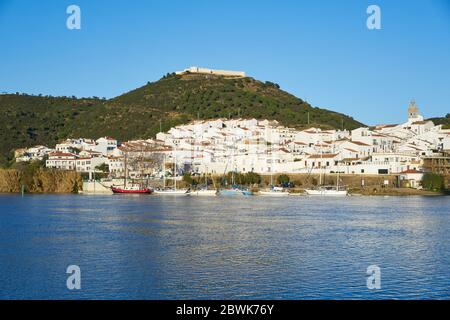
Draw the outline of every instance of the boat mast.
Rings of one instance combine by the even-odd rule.
[[[166,153],[164,153],[163,166],[163,189],[167,188],[166,187],[166,172],[165,168],[166,160]]]
[[[273,147],[271,144],[271,158],[270,175],[270,185],[272,188],[273,184]],[[266,128],[266,145],[267,157],[269,153],[269,152],[268,129],[267,125]]]
[[[127,186],[127,177],[128,173],[127,169],[128,171],[127,164],[127,154],[125,150],[124,157],[124,165],[125,169],[124,178],[124,188],[128,187]]]
[[[176,183],[177,167],[177,164],[176,151],[175,149],[174,158],[174,172],[173,176],[174,182],[174,190],[178,189],[177,188]]]
[[[323,172],[322,165],[322,158],[323,160],[322,151],[323,153],[322,148],[322,147],[319,143],[320,149],[320,165],[321,169],[319,177],[319,186],[323,185],[322,184],[322,176]]]

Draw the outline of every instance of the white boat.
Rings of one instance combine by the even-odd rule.
[[[179,189],[178,190],[176,181],[177,165],[177,161],[175,156],[174,162],[173,179],[174,183],[173,188],[169,187],[166,187],[166,179],[165,174],[166,176],[165,167],[166,159],[164,155],[163,170],[163,188],[161,189],[157,189],[153,190],[154,194],[159,195],[171,195],[178,196],[176,195],[185,196],[190,194],[190,189]]]
[[[272,196],[277,197],[288,196],[289,194],[289,192],[285,191],[284,188],[276,187],[274,187],[267,191],[259,191],[259,195],[266,196]]]
[[[348,195],[348,191],[346,187],[341,187],[340,184],[339,168],[338,170],[336,180],[336,186],[328,186],[322,185],[322,181],[325,179],[321,176],[324,176],[324,172],[321,172],[319,178],[320,178],[319,187],[315,189],[305,189],[305,191],[308,195],[317,196],[346,196]],[[322,150],[320,154],[321,156],[321,160],[322,158]]]
[[[341,190],[334,186],[323,186],[316,189],[306,189],[305,191],[308,195],[319,196],[347,196],[349,191],[345,190]]]
[[[221,189],[218,194],[222,196],[252,196],[253,194],[253,192],[246,189],[235,187],[228,189]]]
[[[258,194],[262,196],[266,196],[279,197],[287,196],[290,194],[282,187],[280,187],[274,186],[273,179],[274,166],[275,160],[273,156],[273,144],[269,149],[269,143],[268,145],[269,138],[267,128],[266,129],[266,138],[265,136],[266,144],[266,152],[267,156],[269,155],[269,151],[270,149],[271,158],[269,172],[270,170],[270,188],[262,191],[259,191]]]
[[[190,194],[190,190],[188,189],[160,189],[162,190],[155,189],[154,192],[154,194],[159,195],[183,195],[185,196]]]
[[[190,192],[190,195],[195,196],[216,196],[217,194],[217,190],[201,189],[197,190],[195,190]]]

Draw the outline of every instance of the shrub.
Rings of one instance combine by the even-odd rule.
[[[284,174],[277,176],[277,180],[278,184],[285,184],[290,182],[290,177],[288,175]]]
[[[422,183],[423,188],[427,190],[434,191],[441,191],[445,189],[444,177],[442,175],[431,173],[426,173],[423,178]]]
[[[186,172],[187,173],[184,173],[183,177],[183,181],[189,185],[192,185],[194,181],[190,173]]]

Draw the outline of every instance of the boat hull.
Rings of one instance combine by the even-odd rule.
[[[219,191],[219,195],[224,196],[250,196],[254,194],[250,191],[244,190],[237,190],[231,189],[233,190],[221,190]]]
[[[113,187],[111,187],[112,192],[115,194],[150,194],[153,192],[152,190],[148,188],[140,189],[134,189],[136,190],[130,189],[125,189]]]
[[[263,196],[280,197],[287,196],[290,194],[287,192],[269,191],[261,191],[260,190],[259,195]]]
[[[156,190],[155,189],[154,194],[159,195],[166,195],[181,196],[185,196],[190,195],[190,192],[187,190]]]
[[[217,195],[217,191],[215,190],[199,190],[195,191],[192,191],[190,194],[194,196],[215,196]]]
[[[349,193],[345,190],[312,190],[308,189],[304,191],[309,195],[316,196],[347,196],[348,194]]]

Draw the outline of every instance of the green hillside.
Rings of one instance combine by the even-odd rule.
[[[440,125],[442,124],[444,129],[450,129],[450,113],[443,117],[439,117],[427,119],[433,121],[434,124],[436,125]]]
[[[282,90],[275,83],[258,81],[251,78],[229,78],[207,75],[189,75],[179,76],[169,74],[158,81],[154,82],[110,100],[61,97],[37,96],[14,94],[0,95],[0,120],[2,124],[0,131],[0,164],[4,165],[12,159],[14,149],[39,144],[51,146],[63,139],[70,137],[88,137],[97,138],[106,134],[122,140],[153,137],[159,130],[160,120],[164,131],[169,128],[198,118],[207,119],[222,117],[269,119],[275,119],[286,125],[301,128],[312,126],[319,126],[325,128],[344,128],[352,129],[363,125],[350,117],[324,109],[314,108],[300,99]],[[310,122],[308,126],[308,113]]]

